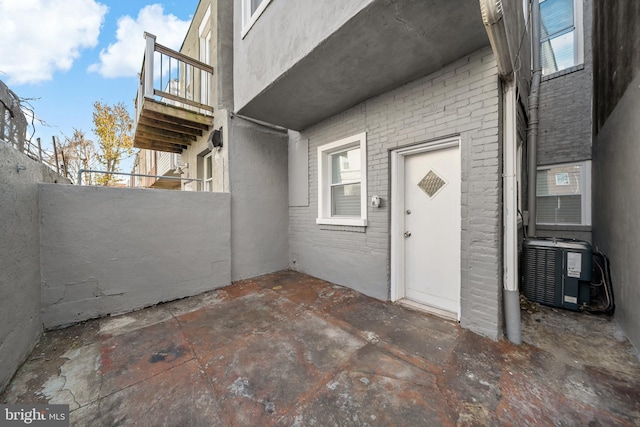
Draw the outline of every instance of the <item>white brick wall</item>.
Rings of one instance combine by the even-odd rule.
[[[486,48],[456,62],[438,72],[366,101],[340,114],[330,118],[302,132],[300,137],[309,139],[309,207],[290,207],[290,252],[292,268],[351,287],[375,297],[385,299],[389,297],[390,249],[389,224],[390,218],[389,201],[390,184],[389,153],[392,149],[456,134],[461,136],[462,178],[462,257],[461,326],[496,339],[500,334],[501,261],[500,256],[501,179],[498,128],[498,80],[495,61],[490,49]],[[368,198],[376,194],[383,199],[382,208],[369,208],[366,232],[356,232],[350,227],[323,227],[315,224],[317,213],[317,146],[367,131],[368,157]]]

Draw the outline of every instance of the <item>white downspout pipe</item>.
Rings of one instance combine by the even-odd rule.
[[[516,81],[513,72],[513,67],[508,44],[501,0],[479,0],[484,24],[497,62],[498,72],[503,83],[503,152],[503,285],[504,289],[503,296],[507,338],[515,344],[521,344],[521,326],[519,292],[518,288],[517,235],[517,180],[516,176],[517,162],[517,125]]]
[[[515,344],[521,344],[521,326],[520,305],[518,285],[518,246],[517,213],[518,206],[517,199],[518,195],[517,184],[517,115],[516,84],[514,78],[510,81],[505,83],[503,97],[504,101],[503,152],[503,244],[504,301],[507,338]]]

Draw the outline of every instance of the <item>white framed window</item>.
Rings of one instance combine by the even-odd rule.
[[[536,210],[537,224],[568,225],[591,225],[591,161],[551,165],[538,167],[536,197]]]
[[[242,16],[243,24],[242,28],[241,37],[244,38],[245,36],[272,0],[242,0]]]
[[[540,11],[541,21],[540,25],[541,61],[543,75],[551,74],[583,63],[583,34],[582,15],[583,7],[582,0],[540,0]]]
[[[260,16],[271,2],[271,0],[242,0],[242,37],[243,39],[256,22]]]
[[[203,188],[204,191],[211,192],[213,189],[213,169],[212,154],[211,152],[204,156],[204,161]]]
[[[366,140],[366,133],[361,133],[318,147],[318,217],[315,223],[320,224],[357,226],[367,226],[367,178],[366,167],[367,163]]]
[[[199,60],[207,65],[211,65],[212,36],[210,18],[211,6],[208,6],[204,16],[199,27]],[[206,105],[209,105],[210,89],[210,78],[208,74],[200,70],[198,70],[200,81],[200,97],[199,102]]]
[[[145,149],[144,171],[146,171],[143,173],[148,173],[151,169],[151,151]]]

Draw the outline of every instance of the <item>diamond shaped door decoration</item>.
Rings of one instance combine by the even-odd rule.
[[[418,187],[424,191],[430,198],[432,198],[448,183],[434,171],[430,170],[418,184]]]

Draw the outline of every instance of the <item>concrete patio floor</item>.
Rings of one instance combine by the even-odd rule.
[[[390,303],[383,303],[338,286],[290,270],[236,283],[220,290],[123,315],[86,322],[62,330],[47,332],[0,398],[1,403],[70,403],[72,426],[264,426],[269,425],[322,426],[533,425],[580,425],[599,426],[640,424],[640,366],[636,352],[611,319],[526,304],[523,313],[523,345],[517,347],[505,341],[495,342],[462,329],[456,324]]]

